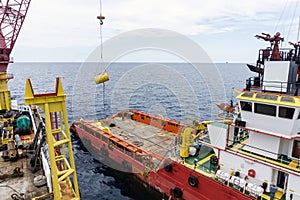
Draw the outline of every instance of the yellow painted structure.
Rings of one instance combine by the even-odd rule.
[[[10,91],[8,89],[7,81],[8,83],[7,73],[5,72],[0,72],[0,110],[11,110],[11,100]]]
[[[67,112],[66,107],[66,96],[64,93],[61,82],[58,77],[56,80],[56,90],[54,93],[40,94],[34,94],[31,83],[29,79],[26,80],[25,97],[25,104],[36,105],[40,107],[43,111],[45,116],[46,128],[46,132],[48,147],[50,158],[50,163],[52,178],[52,183],[54,198],[56,200],[73,199],[79,200],[80,198],[75,165],[69,129]],[[60,122],[58,128],[53,128],[51,124],[51,113],[57,113],[60,118],[59,120]],[[60,139],[56,140],[54,136],[56,134],[60,134]],[[61,149],[61,155],[58,155],[56,149]],[[73,181],[72,183],[69,176],[72,176]],[[63,127],[67,127],[64,132]],[[66,151],[66,147],[68,150],[68,156]]]
[[[235,88],[232,88],[235,93],[239,95],[241,92]]]
[[[107,72],[103,73],[102,73],[94,77],[95,83],[98,84],[103,83],[109,80],[109,76]]]
[[[196,129],[190,128],[185,128],[181,134],[180,137],[180,157],[185,158],[189,157],[189,148],[193,143],[193,137],[191,132]]]
[[[239,93],[237,97],[236,98],[240,100],[242,100],[254,102],[260,102],[272,104],[281,105],[291,106],[296,107],[300,107],[300,99],[298,96],[294,96],[284,95],[273,93],[252,92],[247,91],[242,91],[244,92]],[[260,97],[263,96],[264,98]]]

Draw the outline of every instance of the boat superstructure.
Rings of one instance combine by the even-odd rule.
[[[133,173],[141,180],[159,191],[170,199],[288,199],[300,199],[300,187],[296,184],[300,183],[300,99],[298,94],[300,79],[300,58],[299,45],[295,43],[291,49],[279,49],[279,43],[283,40],[277,32],[273,37],[267,34],[255,37],[271,42],[271,47],[260,50],[256,65],[248,65],[251,71],[257,72],[257,76],[249,78],[243,91],[234,90],[237,94],[238,107],[234,108],[232,102],[222,111],[230,113],[233,119],[199,122],[195,121],[191,124],[184,124],[165,119],[161,116],[155,116],[134,110],[130,110],[118,113],[110,117],[92,122],[82,120],[74,122],[73,128],[88,149],[103,162],[113,163],[114,167]]]
[[[300,199],[300,188],[296,185],[300,180],[300,167],[299,163],[300,149],[299,141],[300,137],[300,100],[298,94],[300,79],[300,62],[299,45],[295,43],[291,49],[278,49],[279,41],[283,40],[278,32],[272,37],[267,34],[257,37],[271,42],[272,48],[260,49],[256,67],[255,68],[260,70],[254,70],[258,75],[247,80],[246,87],[244,91],[238,93],[239,115],[235,120],[233,126],[226,128],[224,127],[220,128],[217,123],[209,126],[209,132],[213,139],[214,132],[223,131],[228,132],[225,143],[216,146],[221,149],[219,158],[220,170],[229,172],[232,169],[239,172],[249,179],[261,185],[266,192],[278,191],[284,193],[286,199]],[[216,144],[220,142],[218,137]]]

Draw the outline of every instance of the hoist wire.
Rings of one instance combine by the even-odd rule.
[[[100,26],[100,54],[101,64],[103,64],[103,43],[102,28],[103,22],[100,18],[99,22]],[[102,16],[102,0],[99,0],[99,6],[100,12],[100,16]]]
[[[104,68],[103,55],[103,40],[102,27],[103,23],[102,19],[99,19],[100,31],[100,58],[101,72],[102,70],[103,72],[102,67]],[[102,92],[103,100],[103,107],[104,113],[106,112],[105,99],[106,99],[105,96],[105,83],[103,83],[103,94]],[[100,12],[100,16],[102,16],[102,0],[99,0],[99,6]],[[105,72],[105,69],[104,70]]]
[[[286,7],[287,9],[288,0],[286,0],[284,7],[278,20],[274,30],[273,32],[275,33],[277,30],[279,24],[282,18],[284,13],[285,13]]]
[[[100,15],[102,14],[102,2],[103,1],[99,0],[99,3]]]
[[[103,109],[105,114],[106,112],[106,107],[105,104],[106,106],[105,99],[106,99],[105,96],[105,83],[103,83]]]
[[[297,42],[299,42],[300,40],[299,36],[300,32],[300,16],[299,19],[298,27],[297,38]]]
[[[299,1],[300,0],[297,0],[296,5],[294,9],[294,10],[291,23],[290,24],[288,33],[287,38],[288,40],[289,38],[289,37],[291,30],[294,20],[298,5]]]
[[[103,63],[103,45],[102,30],[102,25],[100,25],[100,58],[102,65]]]

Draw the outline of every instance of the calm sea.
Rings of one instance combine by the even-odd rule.
[[[104,70],[105,66],[93,63],[15,63],[9,66],[8,73],[13,73],[15,78],[8,82],[12,97],[16,98],[19,102],[23,102],[26,77],[30,78],[34,89],[36,93],[53,92],[55,87],[55,78],[60,76],[67,99],[67,106],[70,124],[75,119],[91,119],[103,118],[121,110],[134,109],[150,113],[156,115],[161,114],[166,118],[187,123],[197,120],[208,120],[216,117],[217,108],[215,102],[228,102],[232,99],[236,104],[235,94],[232,90],[232,86],[240,90],[245,87],[245,80],[253,75],[244,64],[205,64],[163,63],[114,63],[108,66],[106,70],[111,79],[103,85],[95,85],[93,78],[98,73]],[[87,152],[77,149],[77,141],[73,141],[80,190],[83,199],[102,199],[117,200],[137,199],[152,200],[156,199],[161,200],[162,196],[148,192],[139,184],[132,180],[132,176],[115,171],[96,160]]]

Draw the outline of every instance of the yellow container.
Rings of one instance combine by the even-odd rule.
[[[95,83],[98,84],[103,83],[109,80],[109,76],[107,72],[99,74],[98,75],[94,77]]]

